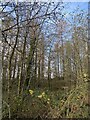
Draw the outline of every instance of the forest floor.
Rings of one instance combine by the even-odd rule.
[[[86,82],[82,82],[82,84],[80,84],[77,86],[76,87],[72,86],[71,87],[67,85],[68,86],[62,86],[59,90],[59,85],[54,83],[52,84],[54,84],[51,91],[46,87],[42,86],[41,88],[34,88],[29,90],[28,92],[28,96],[22,101],[20,96],[18,97],[13,94],[11,100],[13,102],[10,102],[10,110],[9,112],[8,110],[8,106],[3,105],[3,116],[8,116],[10,112],[11,116],[19,118],[36,118],[40,117],[41,119],[46,118],[87,118],[89,117],[88,98],[88,83]]]

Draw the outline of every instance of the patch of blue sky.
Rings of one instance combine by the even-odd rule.
[[[19,2],[35,2],[33,1],[40,2],[61,2],[59,1],[66,2],[73,2],[71,3],[76,2],[83,2],[81,3],[85,2],[89,2],[89,0],[1,0],[1,2],[10,2],[15,1],[16,3]]]
[[[71,3],[76,2],[83,2],[81,3],[85,2],[89,2],[89,0],[61,0],[64,2],[73,2]],[[54,0],[57,1],[59,0]]]
[[[6,17],[9,15],[13,17],[15,17],[15,11],[12,9],[14,9],[13,4],[15,4],[15,2],[10,2],[5,8],[3,11],[4,13],[5,11],[7,16]],[[3,5],[5,3],[0,3]],[[11,6],[12,6],[12,7],[11,8]],[[3,9],[3,8],[2,7],[2,9]]]
[[[86,2],[82,3],[84,2],[75,2],[73,3],[69,3],[68,2],[67,7],[64,8],[62,12],[63,12],[64,16],[66,19],[70,18],[71,15],[74,16],[74,14],[79,13],[82,11],[82,12],[86,12],[87,14],[88,10],[88,3]]]
[[[78,19],[77,13],[78,14],[82,14],[82,16],[84,18],[83,16],[87,16],[86,15],[88,11],[88,3],[87,2],[81,3],[83,2],[75,2],[73,3],[65,3],[65,7],[66,8],[62,9],[61,13],[63,13],[64,14],[63,19],[64,17],[64,21],[65,19],[68,24],[70,21],[70,25],[72,26],[68,26],[67,24],[66,29],[66,30],[63,34],[63,39],[65,39],[65,41],[69,41],[73,38],[72,37],[73,31],[72,33],[73,29],[73,27],[76,23],[76,26],[80,26],[81,25],[82,27],[82,25],[81,21],[79,25]],[[46,21],[44,25],[43,30],[44,30],[46,31],[47,29],[46,36],[51,34],[52,33],[56,33],[56,28],[51,20],[48,20],[48,22]],[[52,39],[52,41],[51,46],[52,44],[52,43],[57,41],[59,38],[55,36],[54,36],[50,38]],[[74,18],[73,20],[74,16],[77,21],[77,23],[75,22],[74,24]],[[86,21],[85,20],[83,24],[85,24]]]
[[[85,2],[89,2],[89,0],[36,0],[36,2],[61,2],[59,1],[66,2],[73,2],[71,3],[78,2],[83,2],[81,3]],[[24,0],[18,0],[20,2],[33,2],[35,0],[26,0],[28,1]],[[16,0],[16,1],[17,1],[17,0]]]
[[[77,13],[80,13],[81,11],[85,13],[89,12],[88,11],[88,3],[86,2],[68,2],[64,3],[65,5],[65,7],[62,11],[63,15],[64,13],[64,18],[66,21],[66,22],[70,21],[73,25],[73,19],[72,21],[73,16]],[[56,29],[52,21],[48,19],[45,23],[43,28],[43,32],[45,28],[45,32],[47,29],[47,32],[48,30],[47,35],[51,33],[55,33]],[[12,8],[8,7],[4,10],[9,11],[11,11],[11,9]],[[43,14],[46,9],[46,8],[42,10],[43,11],[39,13],[42,14]],[[15,13],[13,11],[12,15],[15,17]],[[70,37],[70,32],[68,35],[69,39]],[[24,0],[17,0],[21,2]],[[56,39],[54,37],[51,39]],[[52,9],[51,7],[49,10],[49,12],[51,8]],[[71,27],[70,29],[72,29]]]
[[[88,13],[88,3],[87,2],[84,2],[84,3],[83,2],[67,3],[64,9],[62,10],[62,12],[64,14],[64,20],[66,20],[66,22],[68,22],[70,24],[74,25],[74,19],[77,19],[78,22],[78,16],[76,16],[80,14],[80,16],[84,18],[84,17],[87,17],[87,13]],[[77,23],[79,25],[79,23]],[[86,19],[86,18],[85,18]],[[85,22],[85,21],[84,22]],[[75,23],[76,24],[76,23]],[[81,23],[80,24],[81,24]],[[70,28],[71,29],[71,28]]]

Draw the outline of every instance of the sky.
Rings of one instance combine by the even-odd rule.
[[[89,0],[36,0],[37,2],[41,1],[42,2],[61,2],[59,1],[68,2],[89,2]],[[33,3],[33,0],[18,0],[20,1],[25,1],[29,2],[32,1]],[[16,1],[17,1],[17,0],[16,0]]]
[[[86,9],[87,11],[88,7],[88,1],[90,0],[63,0],[62,1],[66,3],[68,3],[72,5],[68,7],[70,7],[69,10],[75,9],[78,5],[79,5],[81,9],[85,10]],[[0,1],[5,2],[9,2],[7,1],[11,2],[13,1],[18,2],[16,1],[23,2],[31,2],[35,1],[35,0],[0,0]],[[49,1],[56,2],[60,2],[62,0],[40,0],[36,0],[38,2],[40,1],[41,2],[51,2]]]
[[[88,13],[88,3],[86,2],[70,2],[72,3],[67,3],[67,4],[64,10],[63,11],[64,14],[67,14],[65,15],[68,20],[68,18],[71,19],[69,18],[75,15],[74,14],[73,12],[78,13],[82,11],[85,13]],[[71,13],[71,14],[70,15],[70,13]],[[71,15],[72,13],[72,16]]]
[[[72,16],[74,16],[73,12],[76,10],[76,12],[83,10],[83,11],[88,12],[88,3],[87,2],[69,2],[67,3],[66,1],[65,4],[67,5],[65,7],[63,11],[63,14],[65,14],[66,19],[69,20],[71,22],[72,21]],[[9,8],[5,10],[8,11],[9,10]],[[18,0],[22,2],[23,0]],[[79,10],[77,10],[78,8]],[[71,13],[71,14],[68,13]],[[28,1],[28,0],[27,0]],[[11,2],[11,1],[10,2]],[[72,15],[71,14],[72,14]]]
[[[73,3],[69,3],[71,4],[70,8],[72,9],[76,9],[79,5],[79,8],[87,11],[88,9],[88,3],[86,2],[71,2]]]
[[[82,10],[88,12],[88,3],[86,2],[70,2],[72,3],[67,3],[67,7],[65,7],[65,11],[68,12],[72,12],[76,10],[77,12],[78,10],[76,9]]]
[[[61,2],[59,1],[68,2],[73,2],[71,3],[76,2],[89,2],[90,0],[36,0],[38,2]],[[18,1],[23,2],[23,1],[28,2],[33,2],[34,0],[14,0],[16,2]],[[9,2],[13,1],[13,0],[0,0],[2,2],[8,2],[11,1]]]

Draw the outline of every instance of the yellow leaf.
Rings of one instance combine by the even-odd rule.
[[[29,91],[31,95],[35,92],[33,90],[29,90]]]
[[[39,94],[38,98],[42,98],[44,96],[40,95]]]

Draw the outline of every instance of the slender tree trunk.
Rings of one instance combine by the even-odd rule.
[[[88,113],[90,116],[90,106],[89,108],[90,104],[90,2],[88,2],[88,82],[89,80],[88,85],[88,105],[89,103],[88,109],[89,113]]]
[[[65,66],[64,53],[64,45],[62,35],[61,35],[62,47],[62,58],[63,70],[63,77],[65,80]]]
[[[40,80],[41,71],[40,68],[40,59],[39,57],[38,64],[38,83]]]
[[[58,67],[57,65],[58,69],[57,67],[58,71],[57,69],[58,73],[58,77],[60,77],[59,72],[59,52],[57,50],[57,61]]]
[[[15,60],[13,72],[13,76],[12,79],[14,80],[15,79],[16,69],[17,60],[17,56],[16,55]]]
[[[43,40],[42,47],[42,55],[41,68],[41,78],[43,82],[44,79],[44,42]]]
[[[18,95],[20,95],[21,91],[24,91],[23,90],[22,86],[24,83],[23,78],[24,80],[23,75],[23,68],[24,64],[25,54],[26,42],[27,37],[28,33],[28,29],[26,27],[26,33],[24,41],[23,50],[21,57],[21,69],[20,78],[18,84]],[[21,89],[22,89],[22,90],[21,90]]]
[[[31,81],[32,73],[32,68],[34,56],[35,51],[36,47],[36,36],[32,41],[31,39],[31,43],[30,46],[31,44],[30,49],[27,63],[27,71],[25,83],[25,89],[28,89]]]
[[[48,88],[51,89],[50,81],[51,79],[51,67],[50,65],[51,63],[50,59],[51,55],[50,57],[51,51],[51,50],[50,48],[48,59]]]
[[[36,46],[36,50],[35,59],[35,68],[34,81],[36,84],[37,80],[37,48]],[[34,88],[36,85],[35,83]]]

